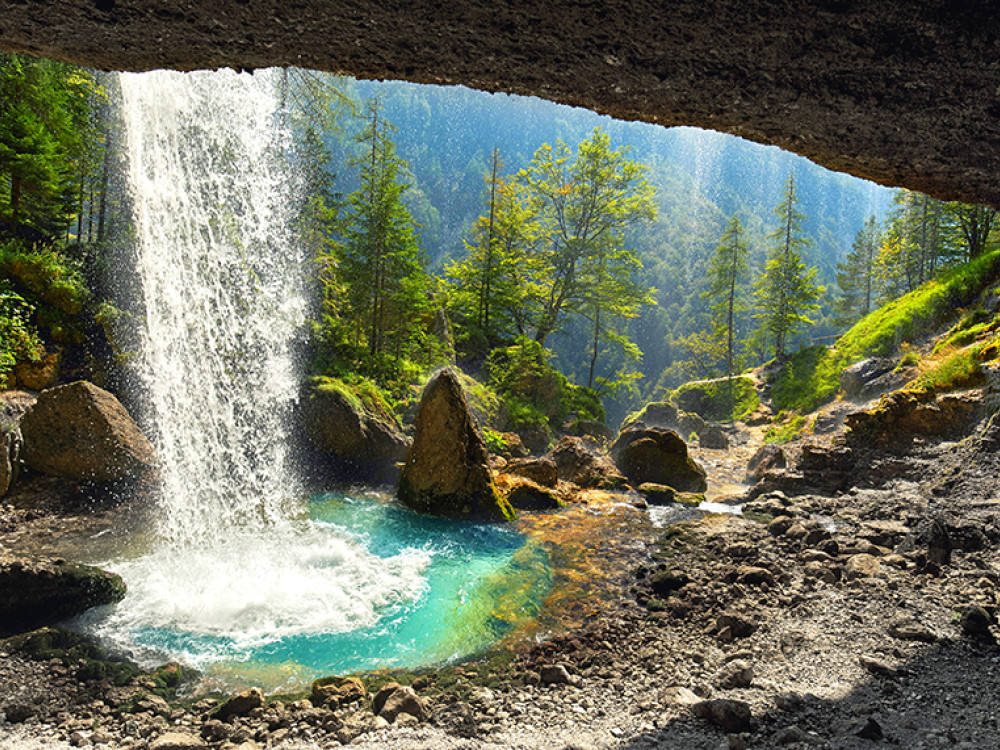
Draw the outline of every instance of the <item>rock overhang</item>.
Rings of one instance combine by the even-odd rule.
[[[65,0],[61,2],[0,2],[0,49],[46,56],[104,69],[137,70],[293,65],[369,78],[387,78],[538,96],[624,119],[709,128],[780,146],[829,167],[888,185],[903,186],[943,198],[1000,205],[1000,32],[991,2],[929,2],[829,0],[819,2],[750,0],[558,0],[548,3],[473,0],[416,0],[412,2],[301,0],[280,3],[270,0]]]

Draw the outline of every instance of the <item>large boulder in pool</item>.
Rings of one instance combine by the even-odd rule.
[[[3,550],[0,554],[0,633],[7,635],[34,629],[80,614],[93,607],[118,602],[124,597],[126,589],[122,579],[118,575],[90,566],[70,563],[60,558],[33,558],[16,555]]]
[[[403,503],[417,511],[452,518],[486,521],[513,520],[513,509],[500,495],[494,483],[484,442],[471,417],[466,399],[458,379],[451,370],[443,370],[431,379],[424,391],[415,419],[415,436],[400,477],[398,496]]]
[[[42,391],[35,403],[22,417],[20,426],[23,439],[23,461],[35,471],[77,481],[109,481],[137,475],[154,463],[154,448],[122,405],[112,394],[84,380]]]
[[[630,428],[621,433],[611,448],[611,455],[618,467],[633,485],[652,483],[667,485],[683,492],[703,492],[707,489],[706,472],[688,454],[687,443],[673,430],[658,428]]]
[[[311,443],[328,459],[330,469],[348,479],[374,479],[382,481],[395,481],[398,476],[397,464],[405,460],[410,443],[388,409],[380,409],[374,404],[368,404],[349,386],[336,379],[321,378],[314,381],[302,400],[304,430]]]

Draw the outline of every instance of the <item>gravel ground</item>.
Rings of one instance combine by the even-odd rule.
[[[116,747],[193,748],[200,732],[217,748],[326,748],[348,740],[360,748],[448,750],[462,748],[551,748],[555,750],[674,748],[715,750],[771,747],[861,749],[890,745],[915,750],[937,748],[1000,749],[1000,651],[995,642],[1000,572],[1000,528],[997,517],[1000,465],[991,428],[983,436],[955,444],[915,445],[911,456],[892,459],[897,475],[875,486],[861,485],[831,496],[766,494],[747,504],[745,517],[712,516],[667,530],[663,538],[649,543],[635,579],[588,624],[519,653],[497,684],[488,689],[475,676],[448,691],[424,694],[429,718],[412,726],[389,726],[352,705],[333,710],[304,706],[258,708],[212,734],[208,706],[164,710],[148,705],[116,716],[114,691],[80,684],[66,668],[13,655],[0,656],[0,706],[33,705],[36,715],[0,726],[0,749],[93,745],[103,740]],[[942,560],[933,532],[935,521],[946,530],[947,548]],[[169,731],[185,732],[190,745],[165,744]],[[370,730],[355,737],[344,729],[360,726]],[[753,719],[744,724],[740,712],[748,709]],[[731,480],[734,468],[720,458]]]

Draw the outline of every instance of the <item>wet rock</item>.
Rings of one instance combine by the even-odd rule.
[[[391,694],[402,686],[396,682],[389,682],[382,686],[375,695],[372,701],[372,713],[378,716],[384,706],[386,701]]]
[[[19,426],[15,424],[6,425],[0,422],[0,498],[4,495],[17,479],[21,451],[22,439]]]
[[[25,463],[37,471],[77,481],[108,481],[136,475],[154,464],[154,454],[152,446],[123,407],[113,395],[88,382],[80,381],[43,391],[21,420],[21,429],[24,441],[23,456]]]
[[[192,734],[181,732],[168,732],[160,736],[151,742],[149,746],[149,750],[202,750],[208,746],[204,740],[197,736]]]
[[[331,468],[342,473],[382,480],[395,479],[398,475],[397,464],[405,460],[410,441],[403,434],[392,414],[376,413],[368,408],[340,381],[318,380],[310,385],[302,400],[302,422],[305,433],[313,445],[326,456]]]
[[[549,457],[539,457],[510,460],[505,468],[508,473],[515,474],[526,478],[539,485],[547,487],[554,487],[559,479],[559,468],[554,460]]]
[[[542,486],[524,477],[501,474],[496,479],[496,485],[498,489],[512,507],[519,510],[552,510],[561,507],[564,503],[558,494],[552,488]]]
[[[622,433],[611,447],[611,455],[617,465],[632,484],[637,485],[647,482],[668,485],[682,492],[703,492],[707,489],[706,472],[688,454],[687,445],[675,431],[658,428],[632,428]]]
[[[428,718],[429,712],[425,703],[411,687],[399,686],[387,696],[377,715],[391,723],[395,722],[399,716],[406,714],[415,718],[419,721],[424,721]]]
[[[671,486],[655,483],[647,482],[639,485],[637,489],[644,497],[648,503],[656,505],[666,505],[676,501],[677,492]]]
[[[246,716],[256,709],[264,709],[267,704],[260,688],[251,688],[237,695],[233,696],[220,706],[215,716],[223,721],[229,722],[232,718]]]
[[[557,465],[559,478],[585,488],[595,488],[612,489],[625,484],[625,479],[614,463],[606,454],[599,452],[597,445],[582,438],[564,436],[545,457]]]
[[[454,518],[493,521],[512,520],[515,515],[509,504],[500,495],[493,481],[483,440],[471,418],[466,400],[457,377],[448,369],[433,377],[425,389],[415,420],[415,439],[409,451],[400,479],[398,495],[403,503],[417,511]]]
[[[723,699],[702,701],[691,706],[691,711],[694,715],[722,728],[726,732],[740,732],[749,731],[752,727],[752,716],[749,704],[742,701]]]
[[[757,483],[768,471],[787,467],[787,461],[785,452],[780,446],[772,444],[765,444],[760,447],[748,461],[745,478],[748,483]]]
[[[16,633],[47,625],[84,612],[92,607],[115,603],[123,599],[126,591],[124,582],[118,575],[90,566],[66,562],[60,558],[34,558],[19,556],[7,551],[0,551],[0,633]]]
[[[692,581],[686,574],[670,571],[658,571],[650,576],[650,585],[653,593],[659,596],[666,596],[679,590]]]
[[[55,386],[59,379],[62,357],[62,350],[54,347],[51,351],[44,351],[38,362],[20,362],[14,368],[13,373],[18,387],[34,391],[41,391]]]

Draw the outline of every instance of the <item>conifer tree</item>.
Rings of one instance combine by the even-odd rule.
[[[733,216],[728,223],[726,230],[710,261],[709,274],[710,286],[704,296],[711,301],[715,333],[726,340],[726,376],[729,381],[729,400],[731,409],[733,402],[732,385],[731,380],[736,371],[736,344],[735,339],[739,316],[747,308],[742,292],[749,271],[748,250],[743,227],[737,216]]]
[[[841,293],[836,305],[839,316],[845,324],[850,324],[863,317],[871,311],[877,290],[876,271],[876,258],[882,239],[882,231],[875,216],[870,216],[857,234],[850,251],[843,262],[838,264],[836,278]]]
[[[805,216],[796,210],[797,199],[793,172],[787,180],[783,201],[774,209],[780,225],[770,236],[772,243],[763,273],[756,290],[758,313],[763,328],[773,341],[775,357],[783,357],[788,338],[812,321],[805,314],[818,307],[817,300],[824,289],[813,283],[816,273],[816,268],[807,270],[799,251],[810,243],[802,236],[801,223]]]
[[[353,337],[356,343],[364,341],[373,358],[385,354],[401,356],[414,337],[421,313],[427,309],[427,281],[421,252],[414,234],[414,222],[401,198],[407,185],[399,179],[407,164],[397,156],[390,134],[392,127],[381,114],[379,102],[375,100],[368,106],[368,125],[358,139],[364,148],[357,162],[361,168],[361,187],[348,197],[343,235],[342,270],[348,293],[349,314],[354,324]]]

